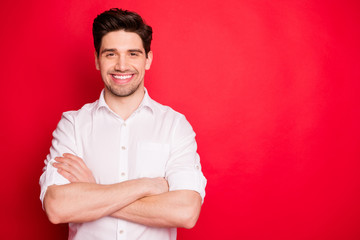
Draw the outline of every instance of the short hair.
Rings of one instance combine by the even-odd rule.
[[[110,32],[114,31],[123,30],[127,32],[133,32],[139,35],[142,41],[146,56],[147,57],[149,52],[152,39],[152,28],[148,25],[144,21],[139,14],[126,10],[115,8],[113,8],[100,14],[94,19],[93,26],[92,30],[95,50],[98,57],[99,54],[101,43],[103,36]]]

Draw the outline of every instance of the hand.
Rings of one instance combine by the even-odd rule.
[[[161,177],[156,177],[158,178],[149,178],[149,183],[151,195],[155,195],[167,192],[169,191],[169,187],[168,183],[165,179]]]
[[[61,157],[57,157],[54,159],[58,162],[52,164],[54,167],[58,169],[58,173],[60,174],[71,182],[79,182],[96,183],[95,179],[91,171],[86,165],[82,159],[72,154],[66,153]]]

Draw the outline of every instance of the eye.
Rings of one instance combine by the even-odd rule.
[[[130,56],[139,56],[139,53],[135,52],[130,52]]]
[[[109,53],[108,53],[104,56],[109,57],[115,56],[115,54],[111,52]]]

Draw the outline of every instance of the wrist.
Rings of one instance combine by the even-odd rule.
[[[140,185],[144,194],[144,198],[146,196],[150,196],[155,194],[156,190],[154,182],[155,181],[151,178],[142,178],[141,177],[140,182],[141,180]]]

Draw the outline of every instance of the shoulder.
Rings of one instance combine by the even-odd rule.
[[[181,113],[168,106],[159,103],[153,100],[151,100],[151,105],[153,110],[156,117],[156,121],[165,124],[170,124],[173,128],[174,130],[179,131],[183,131],[188,133],[192,133],[193,129],[191,125],[188,121],[184,114]]]
[[[152,99],[150,101],[152,109],[157,116],[164,118],[172,119],[176,120],[185,119],[185,116],[181,113],[175,110],[169,106],[164,105],[159,103]]]
[[[97,108],[98,106],[98,100],[94,101],[96,102],[86,104],[79,109],[77,110],[72,110],[64,112],[63,111],[62,118],[63,120],[64,118],[72,122],[73,122],[80,119],[89,118]]]

